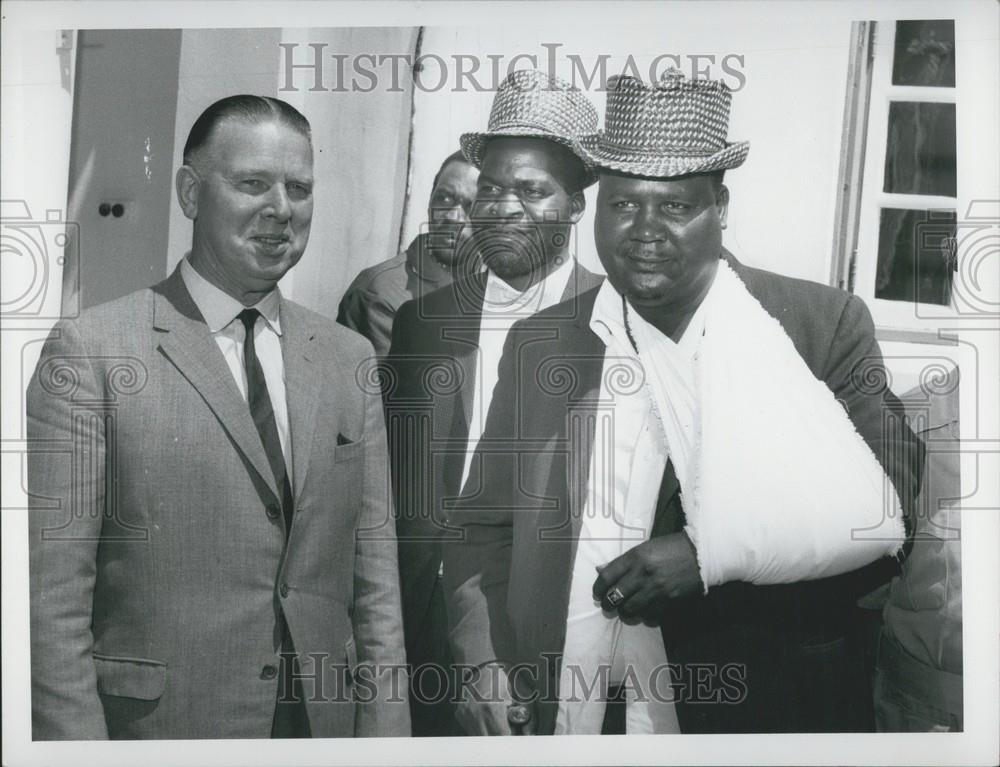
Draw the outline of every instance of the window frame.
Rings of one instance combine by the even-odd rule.
[[[952,211],[961,222],[962,170],[960,148],[956,146],[956,197],[883,192],[885,168],[888,151],[888,121],[892,102],[952,103],[956,105],[956,137],[961,116],[957,101],[958,86],[932,86],[892,85],[892,76],[897,19],[880,21],[859,21],[852,24],[851,41],[831,276],[831,284],[856,294],[865,301],[872,313],[878,339],[915,341],[923,343],[956,343],[955,335],[939,331],[954,320],[956,310],[954,286],[949,305],[880,299],[875,296],[881,211],[885,208],[930,211]]]

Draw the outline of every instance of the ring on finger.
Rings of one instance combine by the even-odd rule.
[[[609,604],[613,607],[618,607],[621,603],[625,601],[625,597],[622,591],[616,586],[607,592],[606,597]]]

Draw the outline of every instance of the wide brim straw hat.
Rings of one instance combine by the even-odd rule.
[[[465,133],[460,138],[460,144],[464,157],[476,167],[481,167],[486,147],[491,139],[501,137],[525,137],[546,139],[566,147],[581,160],[586,170],[588,185],[596,180],[596,174],[581,149],[581,139],[596,132],[598,124],[597,110],[584,93],[561,79],[536,70],[516,70],[510,74],[498,88],[494,98],[486,131]]]
[[[597,168],[646,177],[665,178],[737,168],[746,160],[750,142],[729,142],[727,138],[731,98],[731,90],[721,81],[705,79],[689,79],[676,69],[668,69],[657,84],[647,85],[634,77],[622,76],[609,80],[604,130],[581,139],[582,150],[589,163]]]

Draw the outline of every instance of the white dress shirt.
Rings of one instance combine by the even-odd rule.
[[[603,672],[609,686],[626,685],[626,733],[679,733],[661,631],[657,627],[624,624],[615,613],[605,612],[591,594],[598,569],[648,539],[669,451],[664,426],[649,390],[650,378],[627,337],[622,298],[606,280],[598,292],[589,326],[606,345],[587,492],[572,577],[559,690],[560,699],[555,730],[557,734],[600,734],[604,716],[603,686],[598,683],[588,697],[585,692]],[[703,312],[696,313],[678,344],[665,337],[678,377],[660,384],[667,386],[667,402],[676,393],[694,391],[694,360],[703,329]],[[688,405],[666,417],[682,419],[690,429],[694,422]],[[629,308],[629,326],[634,328],[637,314]]]
[[[513,325],[518,321],[559,303],[563,298],[573,267],[573,260],[567,257],[564,262],[551,272],[542,280],[523,291],[518,291],[493,273],[488,272],[480,324],[476,368],[474,398],[461,485],[463,489],[470,472],[473,457],[486,425],[486,419],[499,375],[499,365],[507,338]]]
[[[243,398],[247,400],[247,383],[243,357],[245,334],[244,324],[237,317],[245,308],[256,308],[264,321],[258,320],[254,327],[255,351],[263,372],[271,402],[289,481],[293,481],[290,430],[286,395],[285,374],[281,347],[280,292],[276,287],[252,307],[245,306],[201,276],[185,257],[181,263],[181,276],[188,291],[207,324],[212,335],[217,344]]]

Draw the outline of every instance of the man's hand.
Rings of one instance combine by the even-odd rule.
[[[681,532],[653,538],[635,547],[601,568],[593,586],[593,597],[602,603],[605,610],[616,611],[623,620],[629,623],[643,622],[657,626],[668,600],[702,592],[703,588],[693,545],[685,533]]]
[[[508,675],[500,663],[492,663],[473,671],[476,676],[462,684],[463,700],[457,705],[455,716],[463,730],[469,735],[491,735],[534,734],[536,727],[535,717],[533,715],[528,723],[519,729],[519,733],[513,733],[507,717],[508,709],[513,701],[509,688]]]

